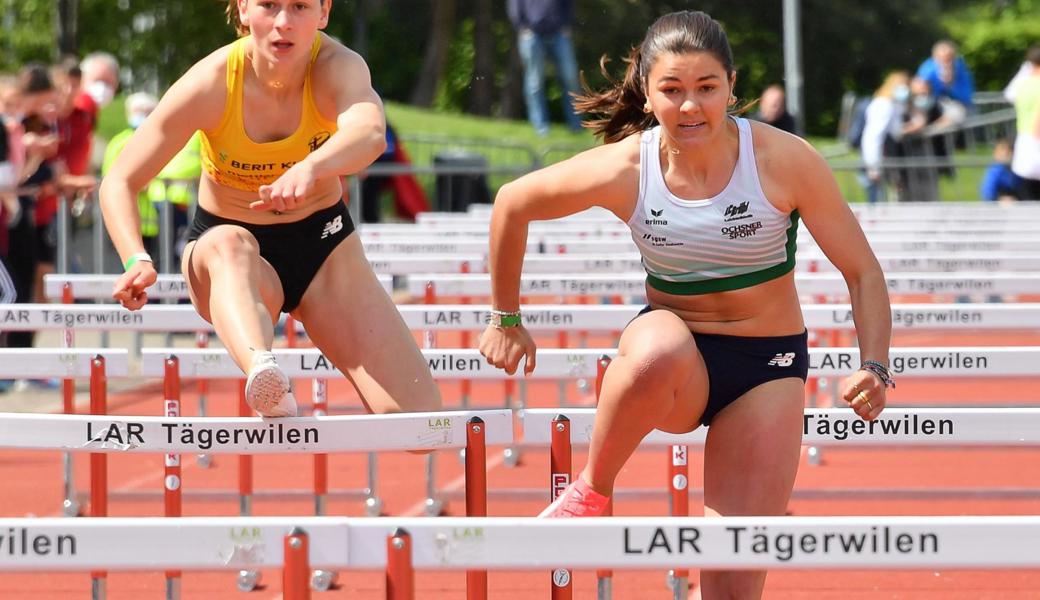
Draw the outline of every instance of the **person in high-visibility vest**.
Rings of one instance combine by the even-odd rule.
[[[193,185],[201,174],[200,147],[199,137],[196,133],[188,142],[171,160],[148,186],[138,194],[138,207],[140,214],[140,230],[148,252],[158,257],[159,215],[159,204],[165,200],[170,202],[174,208],[173,215],[174,239],[179,240],[187,225],[187,212],[195,197]],[[114,136],[107,145],[102,166],[102,175],[105,176],[138,127],[157,105],[157,99],[149,93],[139,92],[129,95],[125,104],[128,127]],[[176,243],[174,256],[178,259],[183,244]]]

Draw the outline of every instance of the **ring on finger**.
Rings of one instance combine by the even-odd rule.
[[[855,399],[857,399],[861,401],[861,403],[869,403],[869,401],[867,397],[867,393],[864,389],[864,391],[860,391],[855,397]]]
[[[865,403],[868,408],[868,411],[872,411],[873,409],[872,405],[869,400],[866,400]]]

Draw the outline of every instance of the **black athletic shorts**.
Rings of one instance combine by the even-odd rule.
[[[709,386],[707,406],[700,420],[703,425],[708,426],[716,414],[752,389],[764,383],[782,378],[795,377],[806,380],[809,366],[807,330],[799,334],[785,336],[751,337],[698,333],[692,333],[699,352],[706,365]],[[648,306],[638,314],[646,314],[652,309]]]
[[[194,218],[188,233],[187,242],[198,240],[205,231],[213,227],[226,224],[239,226],[250,232],[258,242],[261,256],[275,269],[283,288],[284,302],[281,311],[288,313],[296,308],[317,272],[334,249],[355,230],[345,202],[338,202],[332,206],[318,211],[298,221],[268,225],[261,225],[237,221],[216,216],[197,205]]]

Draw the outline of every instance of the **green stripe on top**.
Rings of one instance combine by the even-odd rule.
[[[775,279],[788,273],[794,269],[796,260],[797,236],[799,217],[798,210],[790,213],[790,225],[787,230],[787,241],[785,247],[787,258],[783,263],[757,271],[724,278],[687,282],[669,281],[647,274],[647,282],[653,288],[666,293],[677,295],[697,295],[742,289],[763,283]]]

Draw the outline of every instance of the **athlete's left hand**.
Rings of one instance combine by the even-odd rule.
[[[861,369],[852,374],[846,381],[846,386],[842,396],[854,411],[863,419],[869,421],[877,417],[882,411],[886,404],[886,390],[885,386],[878,376],[866,370]]]
[[[258,190],[260,199],[251,203],[250,208],[254,210],[265,211],[285,212],[299,207],[311,194],[314,188],[314,170],[308,161],[304,160],[294,165],[272,183],[268,185],[262,185]]]

